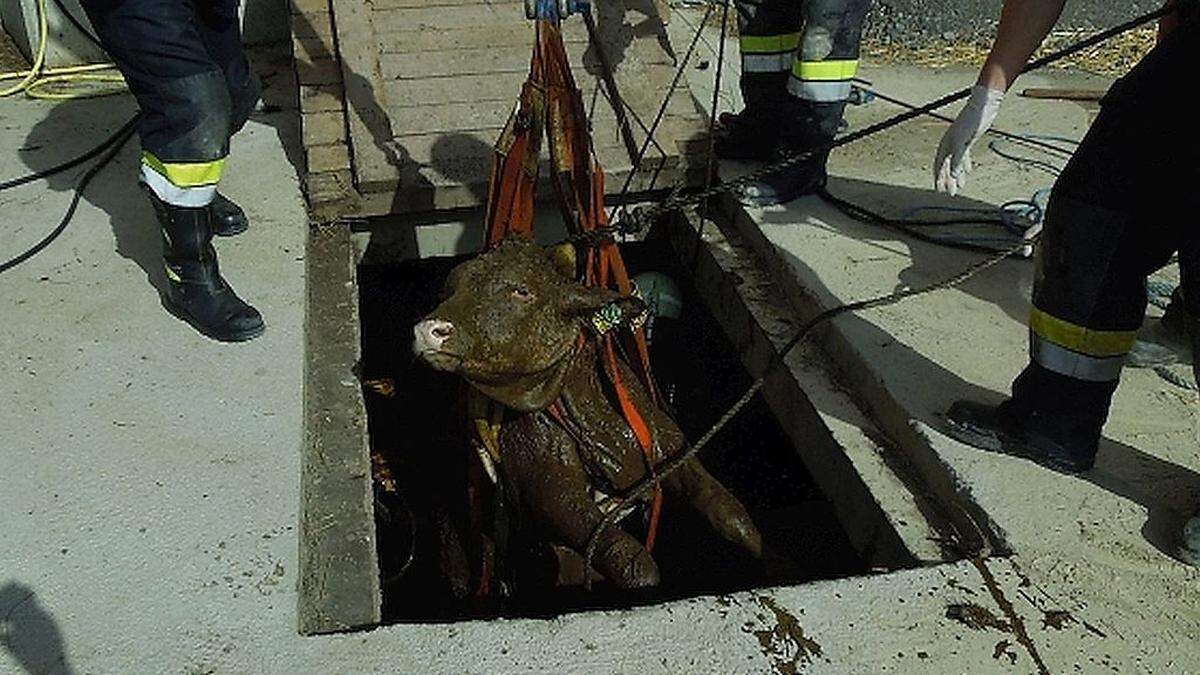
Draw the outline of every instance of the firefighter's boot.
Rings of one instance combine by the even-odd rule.
[[[1023,420],[1022,415],[1014,410],[1010,400],[995,406],[961,400],[954,403],[946,413],[948,435],[963,443],[983,450],[1025,458],[1057,471],[1073,474],[1087,471],[1094,465],[1095,453],[1086,451],[1073,451],[1033,428]]]
[[[779,127],[786,90],[788,72],[763,74],[757,73],[744,75],[741,84],[745,106],[740,113],[723,113],[719,118],[719,124],[714,141],[714,151],[718,158],[728,160],[757,161],[767,161],[777,149],[779,140]]]
[[[250,225],[248,219],[242,208],[232,201],[218,192],[209,206],[211,211],[214,235],[226,237],[238,235],[246,231]]]
[[[768,161],[769,165],[780,164],[780,168],[740,186],[736,193],[738,200],[745,206],[760,207],[786,203],[804,195],[817,192],[824,188],[827,178],[826,167],[830,147],[842,118],[845,102],[817,103],[788,96],[783,106],[784,111],[779,146]]]
[[[263,319],[257,310],[239,298],[220,274],[215,250],[212,245],[213,232],[213,215],[209,207],[193,208],[170,205],[149,193],[162,232],[167,288],[162,295],[163,304],[168,310],[206,336],[222,342],[236,342],[248,340],[261,335],[265,329]]]

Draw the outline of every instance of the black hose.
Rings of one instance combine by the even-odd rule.
[[[59,165],[0,183],[0,191],[4,191],[57,174],[75,167],[100,154],[118,140],[126,130],[134,124],[140,115],[135,114],[125,125],[98,145],[84,153]]]
[[[89,154],[107,149],[106,153],[82,175],[66,212],[56,227],[46,237],[30,248],[13,258],[0,264],[0,274],[11,270],[39,253],[61,235],[70,222],[88,184],[101,170],[111,162],[134,134],[135,124],[140,116],[136,115],[112,136]],[[67,163],[74,165],[86,160],[78,158]]]

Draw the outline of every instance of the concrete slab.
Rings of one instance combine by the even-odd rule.
[[[910,456],[923,460],[926,477],[937,473],[982,514],[1032,583],[1071,606],[1108,636],[1105,651],[1110,667],[1139,671],[1191,670],[1200,667],[1200,657],[1186,647],[1200,629],[1200,572],[1175,561],[1170,554],[1182,520],[1200,504],[1200,410],[1195,393],[1177,387],[1151,371],[1127,370],[1116,400],[1096,469],[1078,478],[1062,476],[1023,461],[975,451],[940,434],[941,414],[954,399],[998,400],[1027,359],[1025,322],[1033,271],[1030,261],[1012,260],[987,271],[959,287],[835,321],[821,337],[852,388],[880,426]],[[740,231],[755,242],[781,287],[804,291],[797,304],[818,309],[947,278],[981,257],[924,243],[849,218],[814,197],[784,207],[745,211]],[[1052,183],[1053,176],[1028,165],[1016,165],[984,147],[975,152],[976,167],[964,195],[954,200],[931,192],[931,162],[945,123],[923,118],[837,151],[831,161],[831,192],[894,216],[916,205],[980,208],[1029,197]],[[1080,138],[1091,120],[1091,111],[1076,103],[1012,98],[1006,102],[995,126],[1008,131]],[[865,66],[861,74],[886,93],[920,104],[973,81],[973,68],[938,70]],[[1077,73],[1053,71],[1028,75],[1017,86],[1107,86],[1109,81]],[[883,119],[900,109],[879,102],[847,112],[852,129]],[[729,63],[721,100],[736,101],[737,63]],[[1046,657],[1052,673],[1074,668],[1063,653]],[[736,175],[746,167],[722,166],[724,177]],[[708,45],[715,45],[720,37],[710,31]]]
[[[1135,373],[1125,387],[1102,462],[1106,483],[1059,478],[1015,461],[939,446],[1014,543],[1016,558],[969,562],[617,612],[570,615],[552,619],[386,627],[367,632],[307,638],[297,634],[297,553],[304,333],[304,208],[284,137],[295,132],[287,113],[259,117],[235,140],[226,188],[255,220],[249,233],[217,244],[231,282],[264,311],[270,328],[264,338],[238,347],[207,343],[157,305],[158,246],[149,211],[132,182],[137,153],[131,147],[93,183],[70,229],[45,252],[0,279],[0,560],[0,673],[683,672],[1036,672],[1035,653],[1050,671],[1195,671],[1197,576],[1166,559],[1136,532],[1145,519],[1178,510],[1195,488],[1195,401]],[[974,386],[999,391],[1020,351],[1020,319],[1004,308],[1020,303],[1019,283],[1001,271],[913,313],[880,311],[865,325],[886,382],[925,419],[954,392]],[[814,233],[799,252],[843,294],[891,288],[902,271],[918,280],[959,264],[959,259],[830,219],[825,230],[780,224],[779,231]],[[0,158],[0,177],[51,165],[90,146],[124,121],[132,110],[126,99],[53,105],[17,100],[0,102],[0,147],[22,149]],[[0,250],[6,256],[39,240],[66,207],[75,173],[0,194]],[[858,168],[915,186],[925,173],[899,144]]]

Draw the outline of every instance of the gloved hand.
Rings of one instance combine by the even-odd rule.
[[[972,89],[968,102],[941,139],[933,166],[935,189],[954,195],[965,185],[966,175],[971,169],[970,148],[989,129],[997,114],[1005,93],[976,84]]]

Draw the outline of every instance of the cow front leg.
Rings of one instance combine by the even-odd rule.
[[[527,515],[538,534],[548,541],[562,544],[581,554],[585,552],[590,537],[604,516],[591,497],[588,480],[572,439],[539,413],[509,424],[502,433],[503,469],[518,489],[522,512]],[[640,542],[615,524],[600,533],[592,567],[620,589],[656,586],[660,579],[658,566]]]
[[[585,489],[562,490],[556,494],[544,494],[525,504],[548,537],[562,543],[582,555],[593,532],[603,519],[603,514],[592,500],[585,486],[578,486]],[[599,535],[592,567],[617,587],[626,589],[658,586],[660,579],[659,568],[650,554],[640,542],[617,525],[612,525]]]
[[[710,524],[723,538],[743,548],[756,558],[761,557],[763,552],[762,537],[742,503],[710,474],[697,459],[691,458],[663,481],[665,490],[680,497],[706,518]]]

